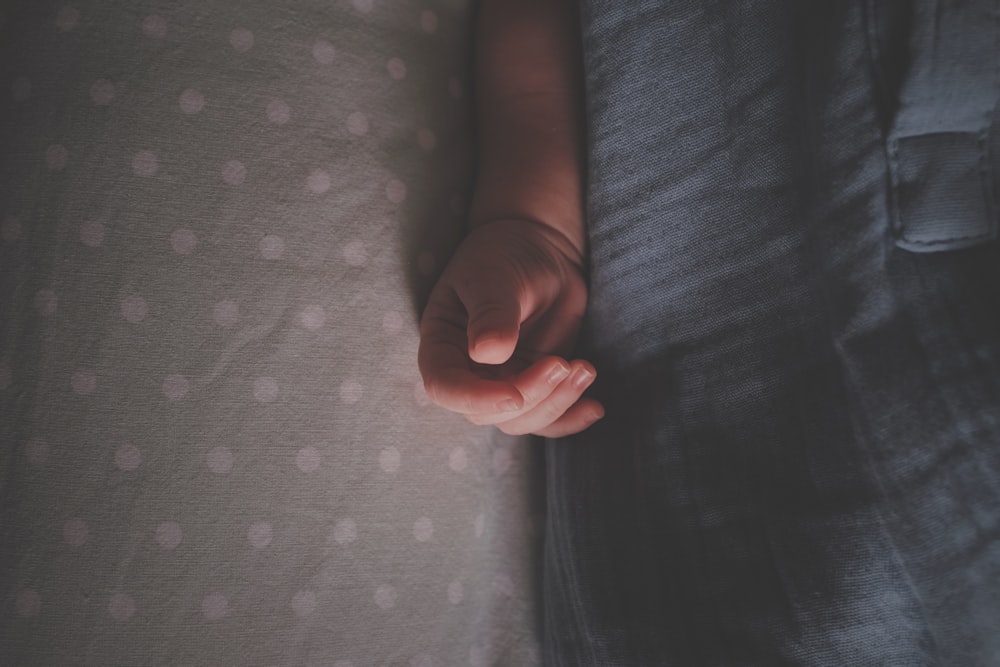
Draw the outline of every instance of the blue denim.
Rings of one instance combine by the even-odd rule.
[[[579,353],[599,368],[593,394],[607,405],[607,417],[582,435],[546,443],[547,521],[544,572],[546,664],[554,666],[999,665],[1000,661],[1000,243],[996,242],[1000,79],[998,12],[995,1],[744,2],[583,0],[581,11],[587,98],[591,302]]]

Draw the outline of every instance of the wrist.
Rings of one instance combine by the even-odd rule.
[[[531,216],[499,216],[494,218],[485,218],[470,220],[469,236],[479,233],[494,233],[501,230],[515,243],[528,245],[549,255],[554,255],[562,258],[577,271],[581,274],[586,274],[586,253],[577,243],[575,239],[571,239],[557,226]]]

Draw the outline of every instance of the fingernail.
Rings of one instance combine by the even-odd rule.
[[[585,368],[580,368],[576,373],[573,380],[573,386],[578,389],[584,388],[594,379],[595,375],[594,373]]]
[[[505,399],[498,404],[497,407],[500,412],[511,412],[516,411],[520,409],[520,407],[515,400],[511,399]]]
[[[563,381],[570,373],[570,369],[566,366],[560,363],[556,368],[551,369],[546,378],[547,383],[550,385],[556,385]]]

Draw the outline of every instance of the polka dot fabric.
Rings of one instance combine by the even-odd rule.
[[[534,597],[538,542],[536,449],[430,407],[415,365],[417,308],[460,235],[469,171],[467,76],[471,6],[462,0],[353,0],[277,2],[22,1],[6,4],[0,20],[0,402],[3,548],[0,665],[347,665],[530,665],[537,662]]]

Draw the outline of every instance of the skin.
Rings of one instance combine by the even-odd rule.
[[[430,294],[421,322],[418,362],[430,400],[479,424],[493,424],[506,433],[560,437],[582,431],[604,415],[603,406],[582,394],[597,376],[594,366],[584,359],[569,359],[587,303],[582,188],[580,56],[574,30],[577,20],[573,0],[483,0],[478,18],[476,60],[479,164],[467,235]]]

